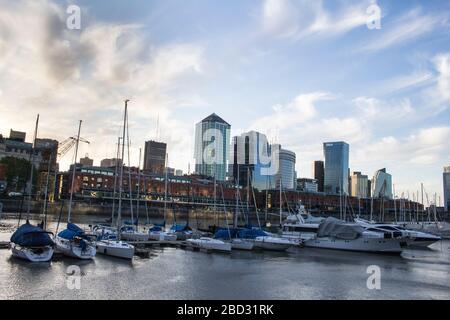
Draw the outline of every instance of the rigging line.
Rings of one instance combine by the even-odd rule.
[[[226,210],[226,207],[224,197],[223,186],[224,185],[220,184],[221,188],[221,192],[223,207],[225,217],[226,221],[226,227],[227,225],[228,234],[231,241],[231,234],[229,226],[228,217]]]

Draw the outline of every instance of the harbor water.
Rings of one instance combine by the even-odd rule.
[[[205,253],[173,248],[152,249],[149,258],[136,258],[131,262],[100,255],[90,262],[60,257],[49,263],[31,263],[13,258],[9,250],[0,249],[0,299],[226,299],[450,299],[450,241],[443,240],[426,249],[407,249],[399,256],[371,254],[304,248],[295,253],[257,252],[234,252],[227,254]],[[368,284],[368,280],[374,267],[380,271],[378,289]],[[0,241],[8,241],[11,233],[6,227],[0,231]],[[18,224],[13,220],[1,220],[3,224]],[[56,228],[53,221],[50,228]]]

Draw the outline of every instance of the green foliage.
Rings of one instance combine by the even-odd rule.
[[[2,159],[1,158],[0,163],[7,165],[6,166],[6,171],[7,191],[24,192],[30,175],[30,168],[31,164],[28,160],[12,157],[6,157]],[[34,169],[33,176],[33,186],[35,185],[37,177],[37,171],[38,170]]]

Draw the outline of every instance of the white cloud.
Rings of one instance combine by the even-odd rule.
[[[282,0],[265,0],[262,7],[262,13],[261,18],[264,32],[275,37],[298,39],[314,36],[326,37],[333,36],[338,36],[359,27],[366,25],[367,18],[366,9],[368,6],[368,2],[363,2],[356,5],[346,4],[343,9],[332,12],[325,10],[322,0],[314,1],[308,1],[302,0],[298,1]]]
[[[285,105],[278,104],[272,107],[272,113],[266,116],[260,118],[253,122],[250,129],[262,131],[260,132],[276,131],[281,128],[293,128],[298,125],[303,124],[314,119],[316,117],[317,113],[315,104],[320,101],[332,99],[332,96],[326,92],[315,92],[311,93],[298,95],[293,101]]]
[[[432,31],[441,23],[442,19],[441,15],[431,14],[423,14],[420,8],[415,8],[392,22],[383,24],[383,26],[381,30],[374,31],[370,41],[357,50],[358,51],[373,52],[385,49],[393,46],[397,46],[412,40]]]
[[[97,22],[83,25],[80,31],[68,30],[65,25],[65,6],[51,1],[27,1],[2,2],[0,14],[0,61],[0,83],[3,93],[0,103],[0,127],[2,131],[11,128],[28,131],[28,139],[32,136],[33,124],[36,112],[41,114],[40,137],[54,137],[61,141],[75,133],[78,119],[84,119],[82,135],[91,141],[91,147],[82,146],[81,155],[87,152],[97,160],[115,155],[114,148],[120,129],[124,98],[130,98],[130,132],[133,148],[133,163],[137,165],[138,147],[143,145],[144,140],[154,137],[156,119],[159,114],[162,136],[169,144],[172,165],[182,168],[186,167],[191,153],[189,146],[192,127],[173,117],[174,110],[178,107],[175,103],[188,99],[179,93],[173,94],[172,89],[178,86],[182,77],[199,76],[203,71],[203,47],[189,43],[168,43],[164,45],[156,45],[148,41],[139,25],[123,25]],[[62,162],[64,169],[71,160],[68,155]]]

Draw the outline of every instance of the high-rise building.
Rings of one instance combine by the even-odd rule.
[[[295,152],[284,149],[280,149],[279,156],[279,172],[276,179],[276,184],[278,189],[280,182],[281,177],[281,184],[283,189],[294,189],[296,184],[296,171],[295,173],[296,156]]]
[[[79,163],[84,167],[92,167],[93,165],[94,160],[90,158],[86,155],[84,158],[80,158],[80,162]]]
[[[298,179],[297,180],[297,185],[296,190],[304,192],[313,193],[317,193],[318,191],[318,183],[317,179],[304,178],[300,178]]]
[[[197,174],[205,175],[213,177],[220,181],[225,181],[227,176],[227,163],[229,154],[230,136],[230,125],[217,115],[213,113],[200,122],[196,124],[195,135],[195,146],[194,157],[196,162],[195,165],[195,170]]]
[[[331,194],[348,194],[349,158],[349,145],[344,142],[327,142],[323,144],[324,158],[325,158],[324,167],[324,192]]]
[[[393,198],[392,191],[392,176],[386,172],[386,167],[375,172],[374,176],[372,180],[372,196],[375,198],[386,198],[391,199]]]
[[[368,176],[366,175],[362,175],[361,172],[353,172],[350,178],[351,184],[350,183],[351,196],[361,198],[367,198],[368,196],[367,192],[368,190]]]
[[[176,169],[175,172],[175,176],[183,176],[183,170],[179,169]]]
[[[275,174],[278,170],[275,166],[272,174],[269,169],[274,165],[272,162],[272,146],[269,144],[265,135],[255,131],[251,131],[232,138],[231,155],[229,167],[229,176],[231,180],[238,181],[239,185],[245,187],[248,183],[254,188],[258,190],[263,190],[270,189],[275,187]]]
[[[313,166],[313,175],[315,180],[317,180],[318,188],[318,192],[324,192],[324,162],[322,161],[314,161]]]
[[[36,138],[35,150],[41,154],[42,158],[40,165],[40,171],[47,171],[50,167],[50,170],[54,172],[57,168],[58,144],[59,146],[58,140],[46,139]]]
[[[450,209],[450,166],[445,166],[447,167],[444,167],[443,179],[444,197],[444,206],[446,211],[449,211]]]
[[[121,159],[113,158],[109,159],[102,159],[100,163],[100,167],[105,168],[110,168],[118,166],[120,167],[122,162]]]
[[[166,163],[167,144],[162,142],[158,142],[151,140],[145,142],[144,159],[144,164],[143,168],[145,172],[163,174]]]

